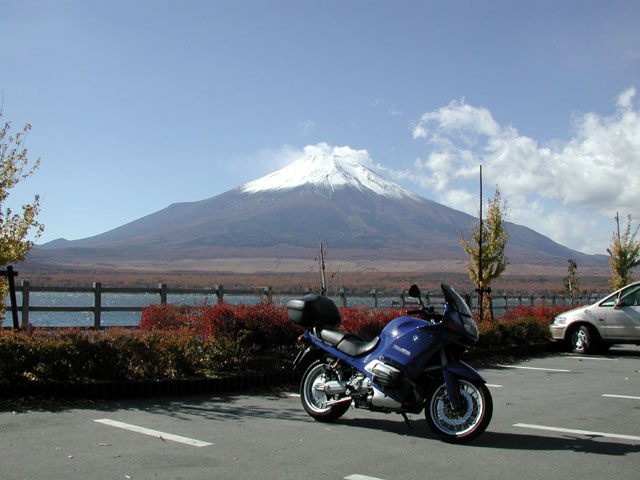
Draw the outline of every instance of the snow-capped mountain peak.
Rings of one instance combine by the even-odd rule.
[[[332,147],[324,143],[305,147],[302,156],[287,166],[263,177],[245,184],[240,187],[241,192],[252,193],[274,190],[285,190],[307,185],[323,186],[332,190],[348,186],[363,191],[368,190],[380,195],[397,198],[406,197],[415,198],[415,194],[384,178],[373,171],[368,165],[372,165],[368,152],[364,150],[354,150],[347,146],[341,147]]]

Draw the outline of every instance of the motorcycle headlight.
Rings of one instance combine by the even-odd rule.
[[[567,317],[560,315],[561,316],[556,316],[553,323],[556,325],[562,325],[566,324],[567,320]]]

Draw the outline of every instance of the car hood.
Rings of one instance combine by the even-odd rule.
[[[587,305],[589,306],[584,306],[573,309],[563,313],[559,315],[564,317],[570,320],[572,320],[578,317],[582,318],[587,317],[594,317],[592,311],[595,305]]]

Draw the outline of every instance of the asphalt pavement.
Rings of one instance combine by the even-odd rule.
[[[351,409],[338,421],[331,424],[318,423],[305,414],[296,392],[270,390],[251,394],[98,402],[5,402],[0,405],[0,479],[173,479],[256,479],[415,480],[450,478],[499,479],[503,478],[538,479],[637,478],[640,464],[640,346],[614,347],[607,355],[585,356],[558,354],[487,365],[479,370],[487,381],[494,400],[494,416],[486,432],[470,445],[449,445],[438,440],[430,432],[422,415],[410,415],[411,429],[400,416]]]

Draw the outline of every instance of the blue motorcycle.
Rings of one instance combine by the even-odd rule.
[[[451,287],[442,284],[445,306],[443,314],[436,313],[433,307],[426,308],[417,285],[410,286],[409,295],[419,300],[419,308],[393,320],[386,325],[379,336],[370,341],[366,341],[354,334],[339,330],[341,319],[340,311],[333,301],[325,297],[311,294],[287,303],[288,318],[306,329],[300,340],[308,345],[294,361],[294,370],[303,371],[300,387],[302,405],[310,416],[321,422],[331,422],[342,416],[352,406],[387,413],[399,413],[409,423],[406,413],[418,414],[424,409],[427,422],[431,430],[442,440],[454,443],[463,443],[473,440],[487,428],[493,412],[493,402],[485,381],[473,368],[460,360],[462,353],[478,340],[479,332],[468,305]]]

